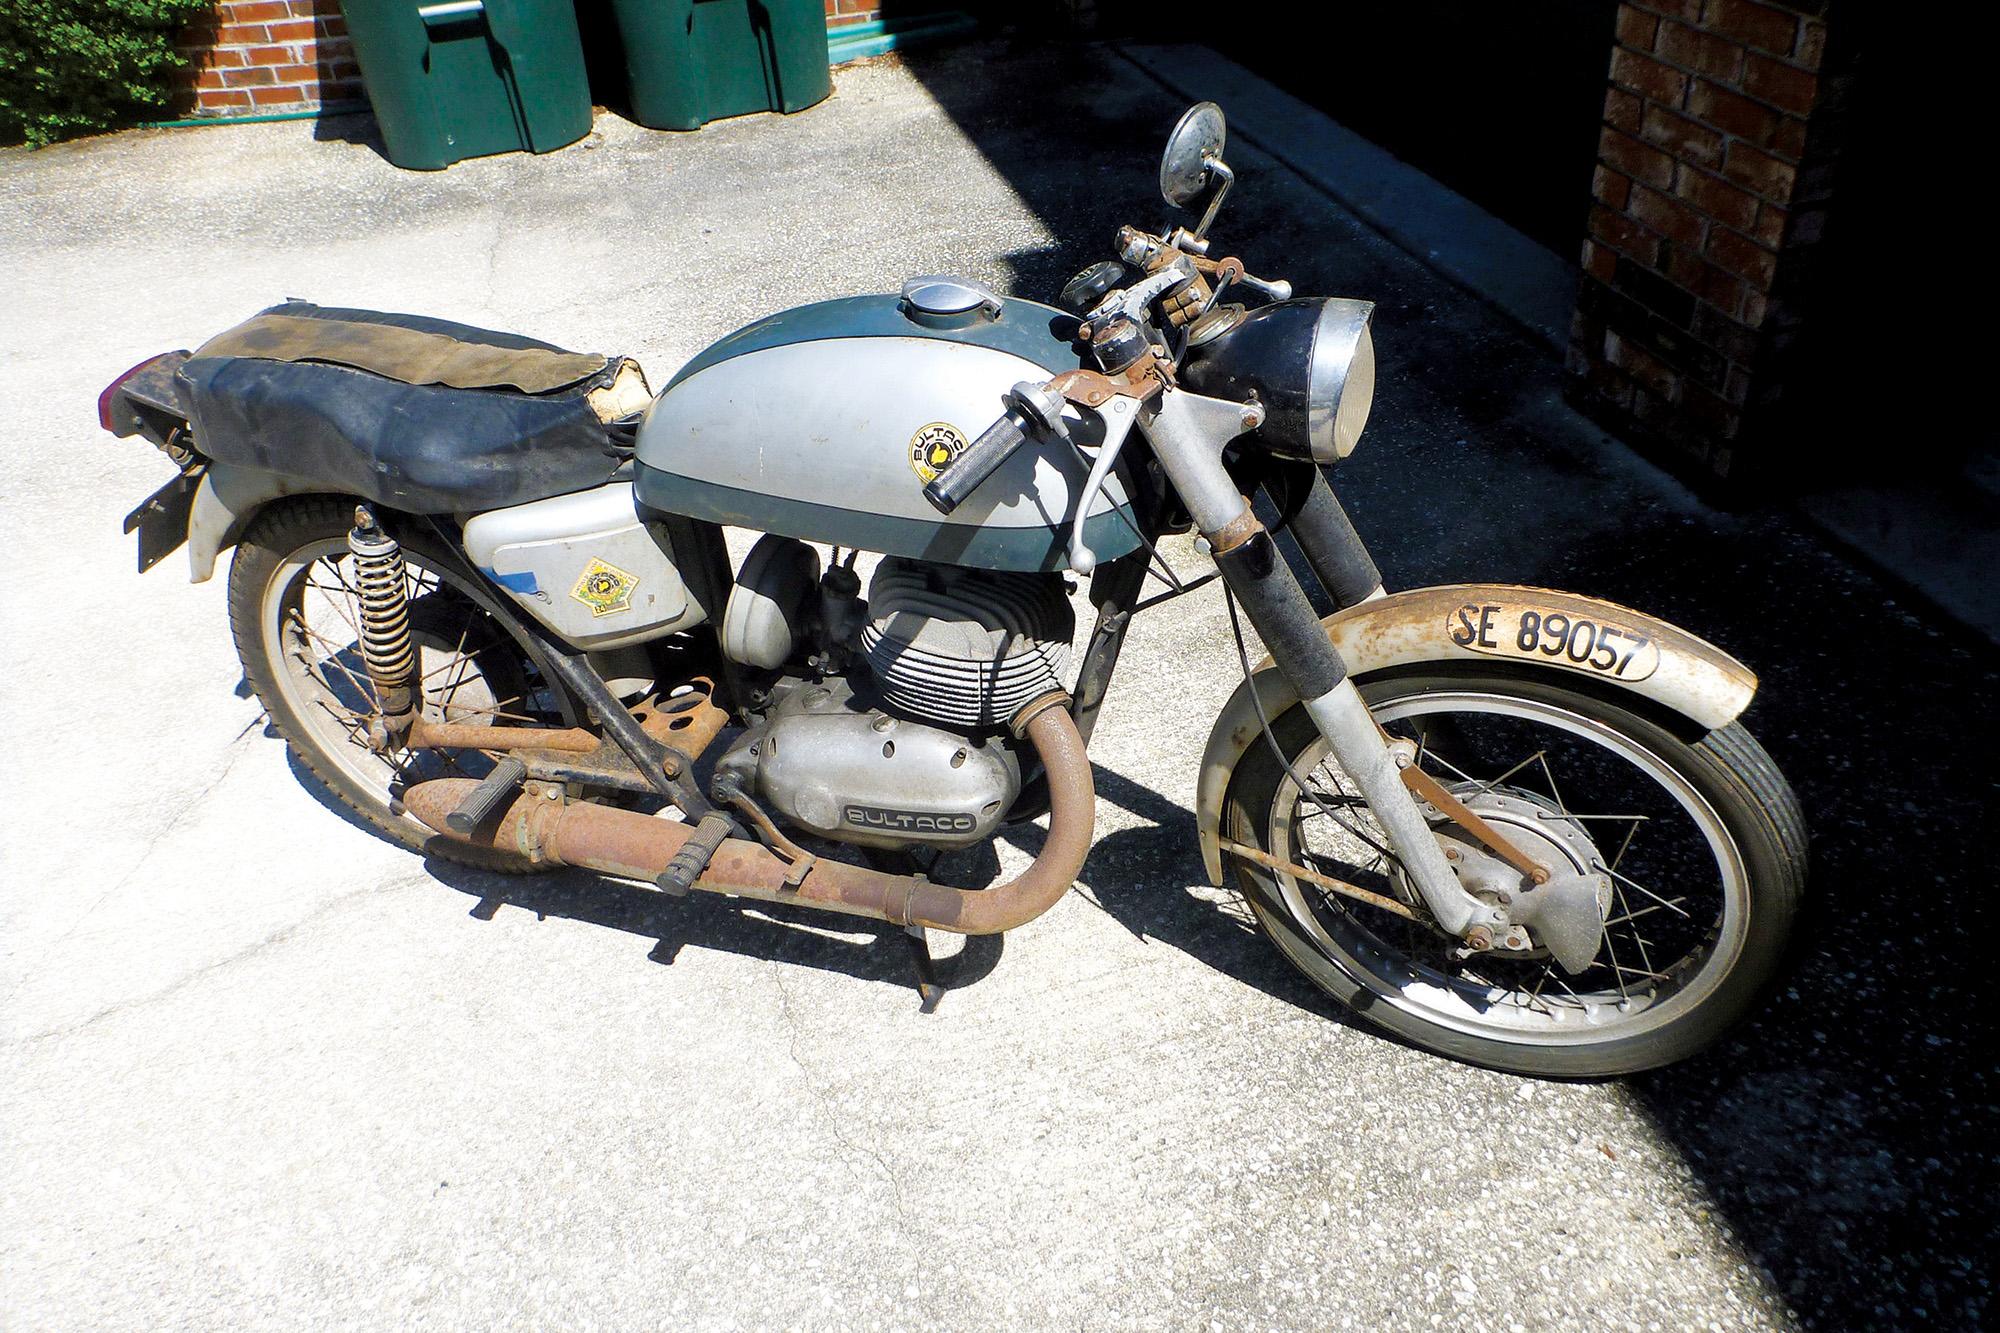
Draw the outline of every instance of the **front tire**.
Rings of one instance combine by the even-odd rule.
[[[1600,1078],[1681,1061],[1711,1043],[1753,1007],[1780,967],[1804,887],[1807,839],[1795,796],[1761,746],[1734,723],[1694,740],[1625,702],[1535,672],[1427,667],[1379,674],[1358,683],[1371,711],[1391,734],[1418,742],[1424,768],[1490,820],[1517,828],[1537,858],[1612,873],[1605,939],[1591,967],[1572,978],[1532,947],[1474,955],[1432,928],[1234,856],[1237,881],[1268,936],[1318,986],[1371,1021],[1426,1049],[1468,1063],[1535,1076]],[[1402,901],[1427,916],[1365,806],[1358,803],[1302,707],[1272,720],[1284,766],[1261,739],[1242,757],[1228,787],[1223,830],[1231,840]],[[1463,838],[1455,826],[1432,820],[1440,839]]]

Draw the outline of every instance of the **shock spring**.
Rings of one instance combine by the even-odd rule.
[[[383,726],[392,733],[406,729],[416,712],[416,654],[410,624],[406,567],[399,543],[383,529],[367,506],[356,506],[354,525],[347,537],[357,589],[359,644],[364,667],[377,695]]]

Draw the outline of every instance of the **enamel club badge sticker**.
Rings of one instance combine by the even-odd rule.
[[[639,581],[637,577],[598,558],[593,558],[570,593],[573,599],[589,607],[594,618],[631,609],[631,597]]]
[[[969,446],[962,432],[950,423],[939,421],[922,426],[911,438],[909,445],[909,458],[912,468],[922,483],[928,484]]]

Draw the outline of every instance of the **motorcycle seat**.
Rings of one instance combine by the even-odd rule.
[[[297,300],[274,307],[202,344],[176,372],[175,381],[200,452],[214,461],[271,471],[408,512],[466,514],[588,489],[612,479],[630,461],[632,432],[651,395],[638,364],[626,357],[571,352],[536,340],[426,317],[311,305]]]

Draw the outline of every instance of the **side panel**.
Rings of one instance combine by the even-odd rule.
[[[1353,677],[1398,666],[1491,659],[1595,678],[1654,702],[1707,730],[1726,726],[1748,706],[1758,684],[1750,669],[1709,643],[1652,616],[1596,598],[1524,586],[1466,584],[1413,590],[1369,601],[1328,616],[1321,622]],[[1197,782],[1197,828],[1210,881],[1222,883],[1219,825],[1228,782],[1243,754],[1261,738],[1258,702],[1271,720],[1298,702],[1297,693],[1268,658],[1254,669],[1255,700],[1246,681],[1224,706],[1211,731]],[[1552,615],[1560,626],[1543,629]]]
[[[966,341],[914,334],[907,336],[832,337],[756,348],[686,372],[652,407],[638,434],[638,495],[645,505],[710,521],[916,558],[996,569],[1047,570],[1066,568],[1066,526],[1088,469],[1073,449],[1036,445],[1024,448],[947,519],[921,498],[928,477],[919,442],[929,432],[974,439],[1002,412],[1002,395],[1017,382],[1046,380],[1048,368],[1011,351]],[[1086,538],[1104,561],[1137,547],[1137,527],[1122,487],[1112,478],[1087,521]],[[1078,421],[1079,434],[1095,423]]]
[[[529,615],[575,646],[596,650],[643,642],[701,622],[701,616],[667,551],[637,514],[632,483],[613,483],[603,487],[480,514],[464,523],[464,545],[476,566]]]

